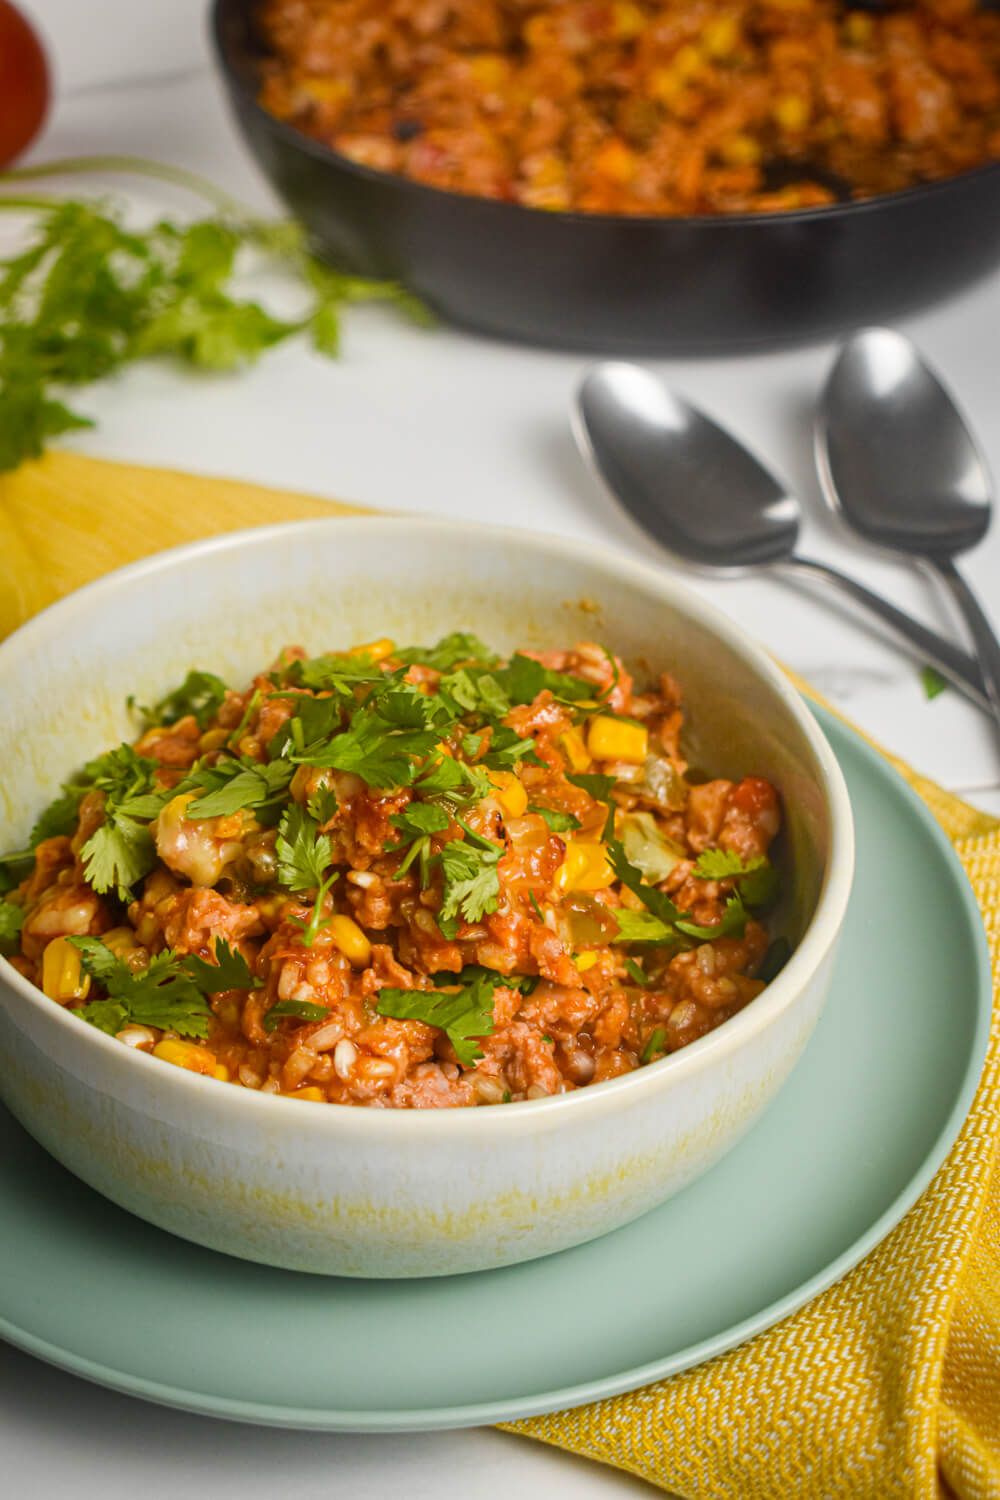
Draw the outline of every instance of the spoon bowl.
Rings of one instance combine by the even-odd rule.
[[[687,566],[717,575],[736,576],[760,566],[794,569],[833,584],[885,625],[920,661],[931,662],[980,707],[986,706],[981,671],[969,654],[848,576],[796,551],[800,522],[800,504],[775,475],[729,433],[642,368],[624,361],[598,364],[583,380],[572,415],[573,429],[581,451],[608,492],[644,531]]]
[[[875,545],[920,556],[956,555],[977,545],[985,535],[991,519],[992,487],[988,468],[953,398],[910,341],[893,329],[870,328],[856,335],[843,347],[833,367],[819,405],[816,432],[816,457],[826,499],[854,531]]]
[[[987,465],[953,397],[908,338],[892,329],[870,328],[857,333],[840,349],[818,408],[815,436],[817,463],[826,499],[858,534],[873,543],[916,558],[935,571],[965,621],[992,709],[995,730],[1000,743],[1000,642],[990,619],[953,559],[984,539],[992,514],[993,486]]]
[[[582,382],[574,415],[575,437],[612,495],[645,531],[690,566],[737,574],[749,568],[790,559],[797,542],[801,517],[799,504],[776,477],[737,440],[643,368],[628,362],[609,362],[596,366]]]

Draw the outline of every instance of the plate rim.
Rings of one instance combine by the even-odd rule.
[[[0,1316],[0,1338],[56,1367],[120,1393],[205,1416],[299,1430],[368,1434],[442,1430],[515,1421],[614,1397],[700,1365],[743,1344],[783,1320],[841,1279],[886,1238],[923,1194],[951,1150],[968,1115],[980,1079],[989,1042],[993,1007],[991,960],[982,915],[957,852],[929,808],[884,755],[838,715],[802,695],[827,738],[842,736],[876,774],[886,777],[911,814],[921,823],[948,867],[971,933],[970,951],[976,978],[977,1018],[966,1064],[952,1106],[932,1145],[901,1191],[848,1247],[813,1276],[745,1318],[714,1335],[642,1365],[532,1396],[419,1409],[374,1409],[362,1412],[326,1407],[293,1407],[202,1393],[141,1377],[129,1377],[101,1362],[59,1347]]]

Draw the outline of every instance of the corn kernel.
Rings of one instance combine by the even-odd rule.
[[[593,949],[579,954],[573,961],[578,971],[582,973],[587,971],[593,967],[598,961],[598,955]]]
[[[211,1076],[219,1081],[227,1082],[230,1078],[230,1071],[225,1065],[217,1064],[212,1071]]]
[[[369,963],[371,955],[371,944],[362,930],[352,918],[343,914],[335,914],[329,920],[327,925],[335,945],[354,967],[363,968]]]
[[[665,106],[671,106],[684,91],[686,86],[684,77],[665,66],[652,70],[647,81],[647,92],[653,100]]]
[[[718,60],[730,57],[736,50],[740,41],[740,29],[737,17],[730,15],[723,15],[709,21],[704,27],[701,36],[701,45],[709,56]]]
[[[489,53],[480,53],[471,58],[468,65],[472,79],[480,88],[487,92],[495,92],[501,89],[509,78],[509,66],[505,58],[497,54]]]
[[[48,997],[62,1003],[86,998],[90,989],[90,976],[83,971],[79,951],[69,943],[66,937],[60,936],[49,942],[44,951],[42,963],[42,989]]]
[[[498,800],[506,814],[511,817],[520,817],[526,810],[528,801],[527,793],[523,785],[512,772],[500,770],[487,772],[490,782],[498,789]]]
[[[134,931],[131,927],[120,926],[102,934],[101,941],[118,959],[125,959],[129,953],[135,951],[139,945]]]
[[[574,772],[584,772],[591,764],[591,756],[586,747],[581,733],[577,728],[573,727],[563,733],[560,738],[560,742],[570,766]]]
[[[844,35],[848,43],[854,46],[865,46],[871,41],[874,33],[874,25],[873,18],[865,12],[855,11],[848,14],[844,22]]]
[[[640,6],[631,0],[615,0],[612,9],[612,31],[617,40],[633,40],[642,33],[646,25],[646,17]]]
[[[648,747],[648,731],[644,726],[628,721],[614,719],[606,715],[598,715],[591,720],[588,735],[588,749],[595,759],[610,761],[623,761],[640,765],[646,758]]]
[[[313,1086],[307,1086],[285,1095],[285,1097],[313,1102],[326,1102],[326,1095],[319,1087]]]
[[[742,167],[755,165],[760,161],[762,154],[761,146],[754,138],[746,134],[738,133],[726,139],[719,145],[719,155],[726,164],[733,167]]]
[[[637,164],[635,155],[623,141],[612,138],[597,151],[593,161],[593,168],[596,173],[605,178],[621,185],[627,184],[635,174]]]
[[[376,662],[380,661],[390,656],[395,649],[395,642],[388,638],[379,639],[352,647],[346,654],[351,657],[367,657]]]
[[[162,1060],[196,1073],[212,1076],[217,1066],[216,1058],[213,1053],[192,1043],[166,1037],[154,1047],[152,1055]]]
[[[693,43],[688,43],[680,47],[671,60],[671,70],[676,77],[686,81],[694,78],[705,70],[705,58],[701,49]]]
[[[203,753],[209,753],[222,749],[225,745],[229,736],[229,731],[221,728],[216,728],[207,731],[200,736],[199,743],[199,750]]]
[[[351,85],[344,80],[320,77],[306,78],[302,84],[303,91],[312,99],[323,104],[338,104],[344,102],[351,96],[352,90]]]
[[[614,874],[607,861],[605,846],[601,843],[572,839],[567,842],[565,859],[554,876],[556,888],[565,893],[576,891],[594,891],[607,888],[613,882]]]
[[[780,128],[789,133],[798,133],[805,129],[809,121],[810,109],[809,100],[802,95],[789,93],[779,96],[772,106],[772,116]]]

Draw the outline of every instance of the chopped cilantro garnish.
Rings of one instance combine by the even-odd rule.
[[[269,1033],[275,1031],[282,1019],[293,1017],[310,1022],[321,1021],[331,1013],[325,1008],[311,1002],[291,999],[278,1002],[268,1010],[263,1019],[263,1029]]]
[[[83,773],[90,785],[105,793],[104,821],[91,835],[81,848],[85,877],[94,890],[101,894],[115,891],[122,900],[130,900],[132,887],[152,868],[156,857],[148,821],[156,817],[170,794],[154,787],[154,775],[158,768],[155,761],[138,756],[130,745],[123,745],[87,764]]]
[[[611,838],[608,842],[608,858],[615,873],[625,886],[633,892],[662,925],[666,935],[662,937],[647,937],[646,941],[665,941],[678,935],[710,942],[717,937],[742,935],[747,921],[747,912],[738,891],[730,897],[719,923],[709,926],[695,923],[662,892],[643,881],[641,871],[628,860],[623,846],[619,840]],[[616,915],[620,923],[623,913],[619,911]]]
[[[357,687],[382,681],[386,675],[378,665],[365,655],[329,654],[313,658],[292,661],[283,671],[283,680],[290,684],[332,693],[342,698],[351,697]]]
[[[75,831],[79,810],[79,804],[88,787],[75,783],[66,783],[62,792],[39,816],[31,830],[30,843],[32,850],[45,839],[58,836],[69,836]]]
[[[466,964],[458,975],[453,975],[443,972],[431,976],[433,983],[438,986],[452,984],[469,985],[478,980],[486,980],[496,988],[508,989],[526,995],[531,994],[540,982],[540,976],[536,975],[504,974],[477,964]]]
[[[454,632],[444,637],[431,647],[412,646],[393,652],[394,658],[405,665],[423,665],[443,673],[450,672],[461,663],[476,663],[487,667],[495,664],[498,659],[478,637],[468,632]]]
[[[636,984],[643,988],[647,987],[650,982],[644,971],[638,963],[630,957],[625,957],[624,964],[626,971]]]
[[[599,773],[567,773],[566,780],[586,791],[596,801],[606,803],[608,810],[607,816],[601,837],[607,841],[614,835],[616,806],[612,794],[617,782],[613,776]]]
[[[948,689],[948,681],[937,669],[929,665],[924,665],[920,671],[920,677],[925,696],[929,702]]]
[[[496,679],[512,704],[526,705],[532,703],[541,691],[548,689],[554,697],[572,702],[590,698],[594,691],[593,684],[581,678],[547,668],[531,657],[516,653],[511,658],[508,665],[495,673]]]
[[[486,914],[496,910],[499,902],[499,881],[497,866],[504,850],[476,833],[459,819],[466,837],[449,841],[442,849],[440,857],[444,876],[443,902],[438,917],[438,923],[444,935],[450,939],[457,934],[459,913],[466,921],[476,922]]]
[[[737,881],[740,895],[747,906],[757,908],[769,905],[777,895],[779,880],[777,872],[772,864],[763,856],[754,856],[745,862],[736,852],[720,849],[708,849],[701,854],[695,864],[694,873],[698,878],[719,880],[729,878]]]
[[[476,1039],[492,1034],[494,990],[505,982],[502,976],[487,975],[488,971],[471,983],[448,993],[434,990],[410,990],[384,988],[378,992],[376,1007],[379,1014],[399,1019],[415,1019],[444,1030],[460,1062],[468,1067],[483,1055]]]
[[[545,920],[544,915],[541,909],[534,891],[529,891],[529,900],[539,921],[544,924]]]
[[[494,727],[482,763],[490,769],[509,769],[524,761],[541,764],[536,752],[533,740],[520,737],[512,728],[501,725]]]
[[[25,915],[24,908],[11,902],[0,900],[0,954],[9,956],[18,950],[19,938]]]
[[[307,810],[309,814],[318,824],[322,825],[331,821],[337,811],[338,804],[336,796],[332,789],[325,787],[319,787],[316,791],[309,795],[307,802]]]
[[[82,967],[106,989],[109,997],[76,1009],[75,1014],[112,1036],[130,1022],[204,1039],[207,1035],[212,1012],[206,996],[227,988],[255,988],[259,984],[240,955],[221,942],[216,945],[217,964],[210,964],[195,956],[181,957],[168,949],[153,957],[145,970],[135,973],[97,938],[72,937],[67,940],[80,951]]]
[[[200,794],[186,807],[186,818],[196,820],[229,815],[244,809],[257,811],[281,801],[294,774],[294,766],[287,761],[258,762],[247,758],[225,758],[210,766],[199,766],[192,770],[174,790],[173,795],[194,790]]]
[[[403,717],[402,696],[387,705],[392,718],[382,712],[382,700],[375,706],[363,709],[355,713],[348,728],[335,736],[324,746],[313,751],[291,756],[292,761],[354,773],[371,786],[382,789],[393,789],[411,785],[418,775],[419,767],[416,762],[430,754],[440,739],[439,732],[433,729],[400,726],[398,720]],[[405,712],[412,718],[412,709]]]
[[[287,808],[280,821],[275,849],[278,859],[278,881],[293,892],[314,890],[321,886],[332,857],[332,845],[329,835],[320,834],[317,821],[302,807],[294,803]]]
[[[183,682],[150,707],[141,707],[140,711],[147,725],[172,725],[188,715],[193,715],[201,729],[205,729],[224,701],[227,689],[226,684],[215,674],[197,669],[190,670]]]
[[[666,923],[648,911],[636,911],[623,907],[615,909],[614,914],[619,930],[615,941],[626,943],[642,943],[663,944],[674,940],[676,936],[672,925]]]
[[[650,1035],[640,1055],[640,1063],[644,1065],[649,1063],[657,1053],[662,1053],[665,1049],[666,1033],[664,1028],[657,1026]]]
[[[558,833],[569,832],[580,828],[580,823],[578,819],[570,814],[541,806],[530,804],[527,811],[541,816],[551,831]]]
[[[398,880],[403,878],[414,863],[419,860],[421,887],[428,888],[431,877],[431,835],[445,831],[450,825],[450,816],[444,808],[434,803],[412,803],[404,812],[391,816],[391,822],[403,834],[398,844],[392,846],[387,852],[397,852],[404,848],[406,852],[393,879]]]

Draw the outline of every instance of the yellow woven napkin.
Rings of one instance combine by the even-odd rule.
[[[951,1492],[962,1500],[1000,1500],[1000,1174],[996,1163],[1000,1125],[1000,1013],[995,1012],[989,1056],[970,1115],[949,1158],[907,1218],[861,1265],[804,1309],[741,1348],[692,1371],[616,1399],[512,1425],[515,1431],[625,1469],[692,1500],[886,1500]],[[353,508],[233,482],[117,465],[60,453],[0,480],[0,636],[56,597],[121,563],[186,539],[276,520],[348,512]],[[979,901],[1000,979],[1000,825],[897,762],[897,768],[930,806],[962,858]]]

